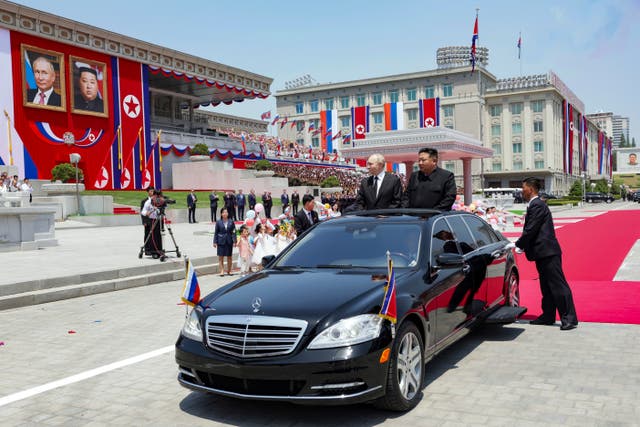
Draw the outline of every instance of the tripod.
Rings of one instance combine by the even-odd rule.
[[[154,244],[152,250],[149,252],[154,252],[154,257],[159,258],[161,262],[166,261],[168,252],[175,252],[177,257],[181,258],[181,253],[177,244],[170,225],[166,224],[164,208],[158,214],[157,218],[153,219],[150,225],[151,228],[144,242],[139,251],[138,258],[141,259],[150,240]],[[164,237],[165,225],[167,230],[168,230],[175,249],[173,250],[164,250],[164,246],[163,241]],[[156,238],[160,245],[159,250],[156,242]]]

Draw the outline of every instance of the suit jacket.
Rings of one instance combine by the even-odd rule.
[[[355,205],[360,210],[382,209],[389,208],[396,208],[401,207],[402,199],[402,185],[400,179],[396,176],[389,173],[385,173],[377,196],[375,183],[373,175],[366,178],[361,181],[359,189],[357,193]]]
[[[311,227],[315,223],[319,222],[318,215],[317,211],[311,211],[311,215],[313,220],[313,223],[310,222],[304,210],[305,209],[300,209],[294,217],[294,225],[297,235],[299,236],[305,231]]]
[[[551,213],[546,203],[539,198],[536,198],[530,201],[526,212],[524,228],[521,236],[516,242],[516,246],[524,250],[526,257],[529,261],[533,261],[555,255],[561,255],[561,249],[556,237]]]
[[[253,209],[256,203],[256,197],[255,195],[250,193],[248,196],[248,202],[250,209]]]
[[[214,237],[213,243],[219,245],[233,245],[236,240],[235,228],[235,224],[233,220],[228,220],[227,228],[225,229],[223,221],[221,219],[216,222]]]
[[[49,97],[46,105],[53,106],[61,106],[62,102],[61,95],[55,92],[55,90],[54,90]],[[28,102],[32,102],[38,91],[38,89],[28,89],[27,93],[28,101]]]
[[[217,207],[219,198],[218,198],[217,194],[211,194],[209,195],[210,203],[210,207],[218,208]]]
[[[434,209],[444,211],[450,211],[456,196],[456,187],[454,173],[438,167],[430,175],[426,175],[420,171],[412,173],[402,199],[402,206],[408,208],[419,208]]]
[[[189,193],[187,197],[187,201],[188,207],[195,207],[196,203],[196,197],[190,193]]]

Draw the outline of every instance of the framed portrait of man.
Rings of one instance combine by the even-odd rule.
[[[23,93],[23,105],[37,108],[66,111],[65,86],[65,77],[64,56],[62,53],[22,44],[21,49]]]
[[[107,87],[106,64],[88,59],[70,56],[69,74],[71,78],[71,93],[72,113],[86,114],[107,117],[108,115],[108,98]]]

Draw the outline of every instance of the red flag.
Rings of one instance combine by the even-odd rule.
[[[365,139],[365,134],[369,132],[369,106],[361,106],[359,107],[352,107],[352,134],[354,139]]]
[[[98,172],[96,179],[94,183],[94,187],[98,189],[105,189],[111,184],[111,188],[113,188],[113,183],[111,179],[111,171],[113,166],[112,155],[113,155],[112,148],[113,144],[119,144],[120,127],[118,127],[114,136],[114,141],[108,148],[101,166]]]
[[[419,100],[420,127],[426,128],[427,127],[436,127],[440,125],[439,114],[439,97],[435,98],[423,99]]]
[[[271,118],[271,111],[268,111],[261,114],[261,119],[263,120],[267,120]]]

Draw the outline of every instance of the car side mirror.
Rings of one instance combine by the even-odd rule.
[[[262,258],[262,262],[261,263],[263,267],[266,267],[276,258],[275,255],[267,255]]]
[[[454,253],[442,253],[436,257],[437,268],[450,268],[463,267],[465,263],[464,256],[460,254]]]

